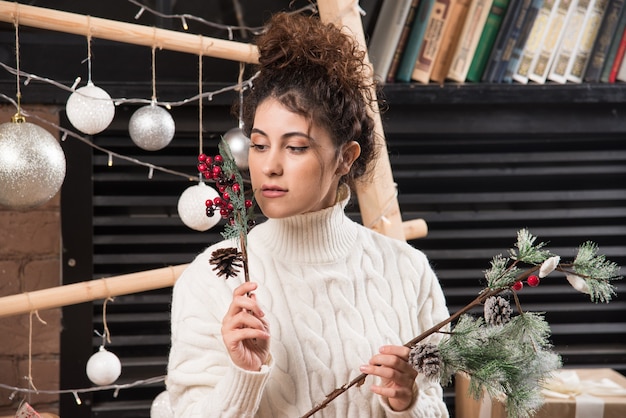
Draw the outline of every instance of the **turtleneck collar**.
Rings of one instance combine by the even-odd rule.
[[[307,213],[279,219],[269,219],[252,230],[249,235],[249,245],[255,253],[270,253],[275,258],[289,262],[310,263],[328,263],[333,262],[346,256],[354,245],[358,229],[358,225],[344,214],[344,209],[350,198],[349,188],[343,184],[339,189],[336,203],[332,206],[315,212]]]

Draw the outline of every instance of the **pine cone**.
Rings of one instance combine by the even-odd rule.
[[[209,261],[210,264],[216,266],[212,269],[217,271],[217,277],[226,276],[225,279],[236,276],[239,271],[238,269],[242,267],[243,258],[242,253],[235,248],[220,248],[213,252]]]
[[[432,344],[418,344],[411,348],[409,356],[409,363],[418,373],[422,373],[426,377],[430,379],[438,379],[441,368],[441,360],[438,347]]]
[[[484,316],[486,323],[493,326],[498,325],[504,325],[510,321],[512,310],[508,301],[500,296],[492,296],[485,301],[484,306]]]

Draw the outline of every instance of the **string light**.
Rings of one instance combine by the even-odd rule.
[[[146,11],[161,18],[180,20],[183,28],[186,32],[188,29],[187,20],[194,21],[213,28],[227,31],[230,41],[233,37],[233,30],[243,31],[247,31],[255,35],[261,34],[264,30],[264,26],[255,27],[228,25],[221,24],[209,21],[201,17],[190,14],[166,14],[158,11],[136,0],[127,0],[131,3],[141,8],[135,16],[137,20]],[[312,3],[289,13],[295,14],[310,11],[316,13],[317,11],[316,5]]]
[[[15,397],[16,393],[31,394],[48,394],[52,395],[67,394],[73,394],[78,404],[82,403],[80,402],[79,394],[96,392],[110,390],[115,390],[117,394],[121,390],[122,390],[144,385],[149,385],[166,381],[165,380],[166,376],[162,375],[146,379],[138,380],[131,383],[123,384],[118,384],[86,388],[54,390],[46,390],[15,387],[0,383],[0,388],[12,392],[10,399]]]
[[[182,100],[170,102],[164,102],[156,101],[155,104],[163,106],[168,109],[189,104],[198,100],[206,98],[211,101],[214,95],[222,94],[231,91],[236,91],[240,88],[248,89],[252,87],[254,79],[258,78],[258,72],[240,84],[233,84],[210,92],[206,92],[189,97]],[[73,93],[76,91],[76,87],[81,80],[79,76],[71,87],[69,87],[52,79],[20,71],[0,61],[0,67],[3,67],[9,73],[37,81],[43,82],[57,87],[63,90]],[[113,103],[117,106],[121,104],[152,104],[152,99],[130,98],[112,98]]]

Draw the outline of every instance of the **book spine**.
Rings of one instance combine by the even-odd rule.
[[[404,53],[401,60],[396,76],[396,80],[400,82],[410,82],[413,68],[417,59],[427,26],[429,16],[435,1],[433,0],[420,0],[417,10],[415,19],[412,26]]]
[[[608,83],[615,83],[618,73],[621,67],[622,62],[626,51],[626,30],[623,30],[619,38],[619,45],[615,57],[614,61],[612,64],[610,73],[608,79]]]
[[[607,51],[605,59],[603,64],[601,73],[600,78],[600,82],[609,83],[609,74],[617,52],[621,39],[621,35],[626,24],[626,12],[624,8],[623,8],[619,19],[612,36],[610,45]]]
[[[489,12],[471,64],[468,71],[467,80],[474,82],[480,82],[492,49],[501,26],[505,14],[509,5],[510,0],[494,0]]]
[[[459,44],[457,46],[451,66],[448,75],[449,79],[459,82],[464,82],[477,46],[479,38],[483,28],[493,0],[476,0],[471,4],[461,35]]]
[[[584,75],[584,80],[588,82],[599,82],[600,80],[602,69],[612,38],[621,15],[624,4],[624,0],[610,0],[599,30],[596,40],[594,44],[586,71]]]
[[[412,0],[399,0],[397,1],[384,1],[381,8],[368,49],[369,57],[373,67],[375,76],[380,82],[385,82],[406,18]]]
[[[535,58],[534,62],[529,74],[529,79],[543,85],[546,80],[557,50],[562,40],[565,28],[576,3],[576,0],[561,0],[552,14],[550,22],[540,49],[538,54]]]
[[[412,0],[411,6],[404,26],[393,57],[387,77],[387,82],[390,83],[395,81],[397,71],[406,46],[411,28],[416,16],[416,10],[420,0]]]
[[[529,79],[528,77],[535,57],[538,52],[547,30],[553,9],[558,6],[559,0],[545,0],[542,7],[540,8],[534,21],[526,43],[520,56],[519,65],[512,78],[516,81],[527,85]]]
[[[517,68],[516,64],[519,60],[520,55],[529,33],[531,27],[543,0],[523,0],[521,9],[503,49],[502,56],[496,68],[493,80],[495,82],[511,82],[513,73]],[[511,63],[512,70],[505,81],[505,75]]]
[[[531,0],[511,0],[504,17],[488,59],[488,61],[481,79],[482,82],[492,83],[496,81],[495,77],[499,66],[502,61],[502,57],[507,44],[510,40],[515,23],[518,18],[524,4],[529,4]]]
[[[587,66],[589,62],[594,43],[597,38],[603,18],[608,6],[608,0],[597,0],[591,9],[589,18],[588,18],[582,31],[583,35],[579,43],[569,67],[567,71],[567,80],[576,83],[582,83]]]
[[[522,54],[527,42],[539,12],[543,6],[543,0],[533,0],[531,6],[526,14],[523,26],[519,36],[511,53],[511,56],[502,76],[502,81],[506,83],[513,83],[513,77],[519,68]]]
[[[444,83],[451,65],[456,46],[459,41],[464,22],[467,16],[468,9],[470,4],[470,0],[456,0],[451,7],[449,21],[445,28],[439,51],[435,60],[431,74],[431,80],[440,83]]]
[[[420,50],[414,66],[411,78],[416,81],[426,84],[429,83],[433,65],[437,55],[445,27],[449,17],[450,8],[453,2],[452,0],[435,0],[424,36]]]
[[[567,24],[563,38],[557,52],[552,66],[548,75],[548,79],[564,85],[567,81],[567,73],[570,63],[573,59],[577,46],[580,42],[583,35],[583,28],[596,0],[579,0],[574,11]]]

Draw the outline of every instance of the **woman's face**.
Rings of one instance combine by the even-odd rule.
[[[250,136],[251,146],[249,157],[249,166],[252,185],[257,203],[265,215],[270,218],[282,218],[323,209],[334,204],[340,177],[348,172],[350,164],[346,165],[335,147],[327,130],[313,124],[303,116],[292,112],[275,99],[267,98],[257,108]]]

